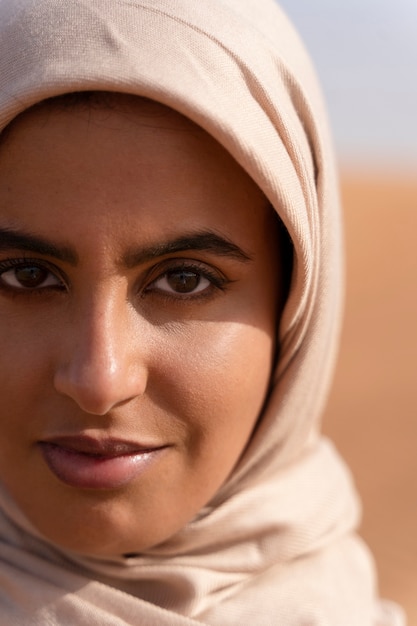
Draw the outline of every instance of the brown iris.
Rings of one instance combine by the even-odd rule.
[[[200,275],[193,271],[189,271],[181,269],[170,271],[167,275],[167,281],[171,288],[176,292],[183,293],[187,293],[191,292],[199,285],[200,281]]]
[[[44,268],[38,266],[32,265],[25,266],[19,267],[14,270],[16,279],[23,287],[30,288],[36,288],[40,286],[47,278],[48,274],[48,270]]]

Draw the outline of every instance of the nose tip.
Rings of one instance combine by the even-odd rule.
[[[71,398],[84,412],[97,415],[105,415],[112,409],[131,400],[141,394],[145,388],[138,372],[130,372],[123,363],[97,364],[86,363],[81,366],[75,366],[73,362],[59,368],[56,373],[54,382],[56,391],[61,394]]]
[[[146,369],[135,349],[134,337],[129,335],[126,329],[122,332],[114,332],[121,326],[106,324],[104,331],[90,328],[87,332],[79,333],[76,342],[70,342],[55,369],[54,378],[54,386],[57,392],[70,398],[85,412],[97,415],[103,415],[107,413],[113,408],[129,401],[143,393],[146,386]]]
[[[118,360],[112,359],[108,362],[93,362],[89,361],[81,363],[72,362],[60,367],[55,374],[55,388],[58,392],[71,398],[85,412],[97,415],[104,415],[117,406],[127,402],[142,394],[144,390],[144,376],[136,369],[130,368],[126,358],[121,356]]]

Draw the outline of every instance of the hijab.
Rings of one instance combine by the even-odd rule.
[[[215,138],[256,182],[280,217],[293,243],[293,270],[288,298],[277,331],[281,354],[272,377],[272,389],[258,425],[235,470],[210,503],[174,537],[136,557],[93,558],[69,552],[47,541],[28,521],[3,488],[0,501],[0,621],[4,624],[113,626],[210,624],[220,626],[243,624],[294,626],[390,626],[403,623],[395,609],[378,601],[372,559],[354,532],[359,520],[359,506],[350,474],[331,444],[320,436],[320,416],[328,391],[339,333],[342,283],[340,216],[335,171],[322,101],[308,57],[290,23],[272,0],[0,0],[0,130],[26,108],[48,98],[70,92],[97,90],[133,94],[156,100],[189,118]]]

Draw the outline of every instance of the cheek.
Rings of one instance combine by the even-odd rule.
[[[0,317],[0,343],[2,347],[0,353],[0,365],[2,384],[2,395],[3,405],[12,399],[14,403],[21,403],[30,396],[33,401],[36,397],[44,395],[47,388],[49,389],[51,376],[49,377],[54,349],[57,344],[57,334],[52,335],[50,324],[43,322],[36,324],[34,319],[27,315],[25,320],[8,317],[4,322]]]
[[[9,455],[10,459],[15,459],[20,454],[26,458],[31,452],[31,443],[37,438],[43,427],[45,416],[52,415],[59,416],[57,403],[52,401],[55,395],[53,384],[53,373],[55,354],[59,341],[63,336],[62,329],[56,329],[47,314],[35,314],[29,307],[29,313],[10,314],[7,306],[2,303],[0,310],[0,366],[2,389],[2,398],[0,412],[0,427],[2,438],[1,446],[3,455]],[[55,405],[53,410],[48,410],[51,404]],[[12,465],[8,466],[6,472],[10,471]],[[2,460],[3,467],[8,461]]]
[[[165,343],[171,347],[155,370],[154,376],[150,375],[148,393],[165,413],[169,413],[177,420],[181,421],[189,436],[196,443],[188,448],[201,460],[213,454],[218,460],[220,451],[225,448],[232,457],[229,464],[233,465],[246,444],[261,411],[269,384],[274,353],[274,341],[269,333],[256,327],[245,324],[228,322],[218,322],[210,324],[202,324],[198,331],[193,327],[185,337]]]

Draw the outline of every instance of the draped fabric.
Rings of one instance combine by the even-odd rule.
[[[256,429],[234,472],[209,504],[174,537],[134,558],[100,559],[68,552],[53,545],[31,526],[3,488],[0,517],[0,624],[113,626],[209,624],[219,626],[242,624],[293,626],[390,626],[402,623],[399,610],[378,600],[373,565],[367,550],[355,534],[360,512],[351,476],[330,442],[320,437],[320,417],[330,383],[339,333],[342,285],[342,253],[338,192],[325,114],[310,61],[289,21],[272,0],[0,0],[0,130],[26,108],[49,97],[75,91],[96,90],[128,93],[154,99],[185,115],[213,136],[251,176],[278,213],[292,240],[294,257],[291,286],[279,328],[280,357],[273,375],[271,392]]]

